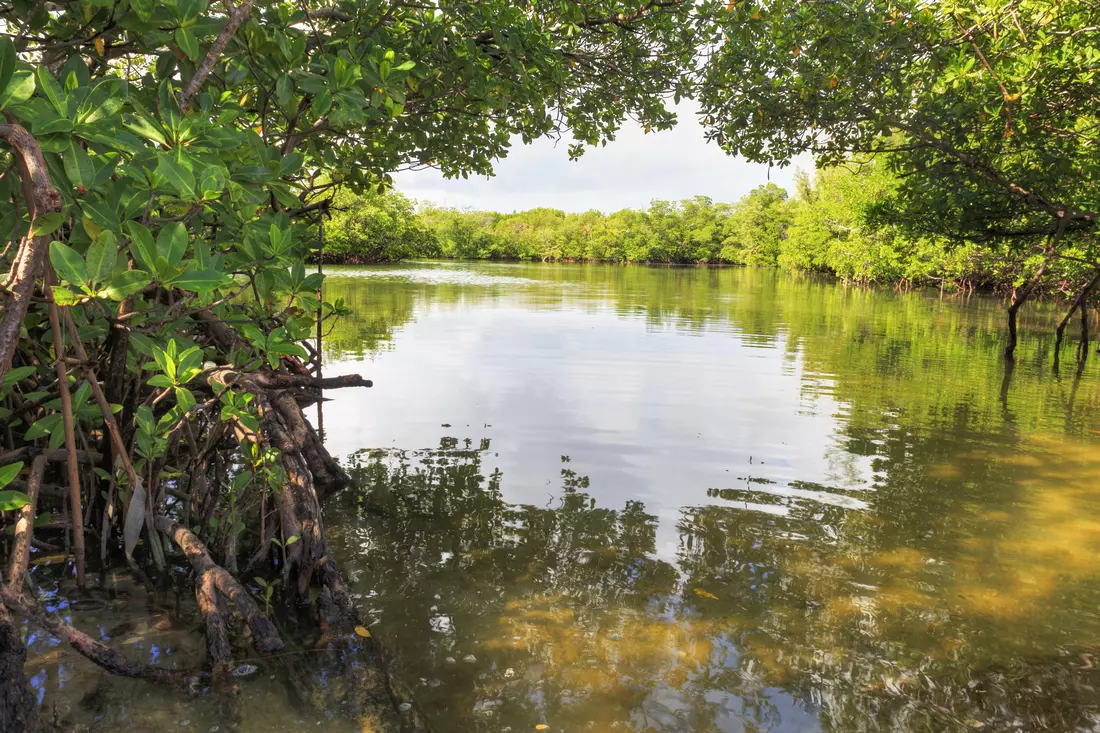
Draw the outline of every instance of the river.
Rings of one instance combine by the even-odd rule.
[[[1091,729],[1100,723],[1100,355],[1078,368],[1071,342],[1057,373],[1052,362],[1054,307],[1024,310],[1017,366],[1008,372],[1001,357],[1003,308],[999,300],[860,288],[760,269],[647,268],[638,266],[426,263],[330,270],[325,299],[342,298],[356,313],[325,336],[326,375],[359,373],[375,381],[373,389],[332,392],[322,409],[326,445],[350,465],[363,490],[345,492],[327,506],[328,533],[372,632],[391,653],[395,672],[439,731],[893,731]],[[224,729],[208,703],[106,678],[41,638],[27,671],[47,704],[92,730]],[[165,621],[115,635],[91,612],[68,609],[80,626],[118,637],[136,637],[123,650],[162,663],[194,664],[202,657],[187,599],[158,608]],[[334,719],[296,711],[263,668],[243,679],[243,730],[351,730]]]

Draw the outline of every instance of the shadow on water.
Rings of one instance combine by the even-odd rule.
[[[655,545],[656,519],[636,500],[614,509],[599,506],[565,456],[559,484],[544,506],[510,504],[503,499],[501,471],[492,469],[492,445],[446,440],[438,450],[361,452],[350,464],[364,490],[332,508],[355,588],[428,716],[463,731],[531,730],[540,723],[561,730],[709,731],[758,730],[1080,730],[1096,725],[1100,673],[1091,656],[1100,646],[1100,631],[1091,612],[1100,600],[1100,500],[1091,489],[1100,477],[1100,458],[1052,443],[957,452],[945,463],[942,445],[893,457],[885,482],[863,495],[826,486],[743,478],[733,487],[712,489],[713,504],[680,509],[675,557],[661,558]],[[945,486],[990,485],[989,478],[1006,481],[1002,497],[944,493]]]

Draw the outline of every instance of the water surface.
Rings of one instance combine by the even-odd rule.
[[[1017,367],[1007,371],[1000,355],[1004,310],[995,299],[941,299],[937,293],[861,289],[761,270],[507,264],[433,263],[330,270],[325,298],[342,298],[357,312],[325,337],[326,375],[358,372],[375,381],[374,389],[333,392],[322,410],[326,442],[352,468],[364,489],[339,495],[327,506],[328,534],[372,631],[391,652],[396,673],[440,731],[633,731],[1090,730],[1100,725],[1100,483],[1100,357],[1077,367],[1072,343],[1054,371],[1051,332],[1059,314],[1052,306],[1025,310]],[[164,722],[206,731],[220,722],[208,702],[180,701],[141,683],[106,682],[80,661],[56,662],[46,640],[37,639],[38,689],[92,729],[165,729]],[[261,662],[258,674],[243,680],[242,730],[354,730],[337,719],[294,709]],[[117,633],[132,654],[193,666],[202,658],[197,619],[182,600],[161,637],[155,628],[109,630],[94,617],[71,614],[79,626]]]
[[[561,730],[722,731],[1091,729],[1098,724],[1093,653],[1100,645],[1100,417],[1095,362],[1079,370],[1069,346],[1057,375],[1052,364],[1053,307],[1033,309],[1024,321],[1018,366],[1007,373],[1000,355],[1004,311],[997,300],[861,289],[761,270],[497,264],[439,264],[336,271],[328,282],[328,297],[342,297],[362,315],[328,337],[329,373],[360,372],[376,381],[374,390],[339,395],[323,409],[328,445],[351,460],[368,491],[333,505],[329,521],[356,590],[422,706],[445,730],[531,730],[540,723]]]

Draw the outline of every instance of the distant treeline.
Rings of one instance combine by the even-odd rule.
[[[747,265],[829,273],[848,281],[947,285],[953,287],[991,287],[1014,284],[1032,263],[1000,242],[974,243],[926,233],[891,219],[890,201],[898,182],[882,159],[819,170],[813,178],[798,176],[794,196],[774,184],[757,187],[736,203],[719,203],[701,196],[677,202],[655,201],[644,211],[627,209],[610,214],[593,211],[577,214],[544,207],[511,214],[421,206],[399,193],[338,194],[325,230],[324,255],[326,263],[369,264],[414,258]],[[1067,279],[1075,275],[1072,261],[1062,261]]]

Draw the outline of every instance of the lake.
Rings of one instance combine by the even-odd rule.
[[[1100,429],[1099,355],[1079,366],[1071,342],[1055,370],[1052,331],[1061,313],[1050,305],[1024,309],[1016,367],[1007,371],[1002,356],[1003,306],[997,299],[861,288],[765,270],[582,265],[420,263],[330,270],[325,299],[341,298],[357,312],[325,336],[326,376],[358,372],[376,382],[372,389],[330,392],[321,417],[327,446],[348,463],[363,488],[330,500],[327,531],[372,632],[390,652],[393,670],[439,731],[791,731],[1090,730],[1100,721]],[[109,682],[88,726],[151,726],[162,715],[204,731],[219,723],[207,703],[166,698],[142,683]],[[243,681],[243,730],[351,730],[343,724],[294,711],[261,669]],[[81,711],[91,682],[61,684],[63,664],[46,660],[36,681],[45,699]],[[142,634],[127,653],[194,662],[202,650]],[[88,664],[66,678],[97,678]]]

